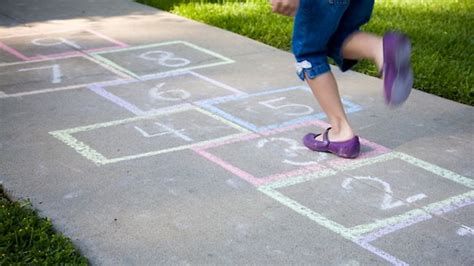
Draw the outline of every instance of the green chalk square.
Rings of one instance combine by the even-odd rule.
[[[173,41],[153,44],[122,48],[100,52],[90,53],[93,57],[100,61],[132,76],[141,79],[147,79],[176,72],[185,71],[222,65],[225,64],[234,63],[235,61],[219,54],[185,41]],[[146,60],[139,57],[147,53],[156,53],[148,55],[158,60]],[[166,66],[165,61],[168,60],[170,65]],[[189,60],[188,65],[184,60]],[[160,49],[155,51],[156,48]]]
[[[311,174],[287,179],[259,187],[259,190],[264,193],[290,208],[314,221],[319,224],[347,238],[355,240],[366,234],[385,227],[407,221],[418,215],[426,215],[427,212],[434,214],[439,214],[439,212],[448,206],[454,206],[462,204],[465,200],[474,198],[474,180],[459,175],[451,171],[423,161],[403,153],[393,152],[372,158],[366,159],[350,165],[342,166],[333,169],[329,169]],[[415,205],[413,209],[407,210],[396,215],[375,220],[374,222],[358,224],[354,226],[345,226],[331,219],[326,216],[311,209],[297,201],[276,190],[299,184],[309,181],[331,177],[335,179],[342,177],[336,176],[343,171],[356,169],[377,163],[389,161],[389,160],[398,159],[409,164],[412,167],[416,167],[447,180],[454,182],[458,188],[463,188],[464,191],[440,201],[428,204],[425,206],[419,206],[414,202],[408,206]],[[335,199],[329,198],[325,198],[320,200],[330,201]],[[399,199],[394,197],[394,201]]]
[[[151,115],[133,117],[125,119],[90,125],[51,132],[49,134],[66,144],[84,157],[92,161],[98,166],[113,163],[172,152],[189,149],[214,142],[224,141],[228,139],[238,137],[249,132],[248,130],[241,127],[219,117],[200,108],[189,105],[177,108],[173,108]],[[157,150],[152,150],[140,153],[136,153],[114,157],[115,158],[108,158],[94,148],[77,138],[72,134],[88,132],[100,129],[112,129],[116,126],[120,126],[149,121],[153,121],[160,117],[168,115],[178,114],[184,112],[195,112],[200,115],[206,117],[221,128],[218,132],[222,136],[215,136],[210,139],[206,139],[207,135],[200,134],[201,140],[194,140],[187,144],[178,144]],[[224,125],[226,129],[221,129]],[[117,139],[116,135],[113,139]]]

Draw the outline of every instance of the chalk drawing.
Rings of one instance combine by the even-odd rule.
[[[374,157],[383,154],[391,153],[390,149],[376,143],[367,140],[359,137],[360,143],[362,148],[361,153],[355,160],[349,160],[342,158],[336,158],[332,160],[328,161],[328,165],[336,169],[342,170],[341,167],[352,165],[356,165],[361,162],[365,159]],[[327,128],[331,126],[330,124],[324,121],[320,120],[315,120],[313,123],[321,128]],[[369,148],[369,150],[366,149]]]
[[[4,43],[0,43],[0,48],[20,59],[24,61],[29,61],[57,59],[67,58],[80,56],[84,53],[96,52],[103,51],[115,48],[119,48],[128,47],[128,45],[124,43],[109,37],[97,31],[89,29],[74,29],[70,30],[63,30],[40,33],[35,33],[14,35],[2,38],[0,38],[6,40],[14,38],[33,36],[32,37],[39,35],[48,37],[43,37],[35,38],[30,41],[33,45],[40,46],[54,46],[63,44],[73,49],[74,51],[33,56],[28,56]],[[72,33],[75,32],[83,33],[92,35],[99,39],[107,41],[108,45],[104,45],[100,47],[82,50],[82,48],[79,44],[64,36],[47,36],[47,35]],[[52,42],[51,40],[56,40]]]
[[[474,179],[467,178],[460,175],[451,171],[440,167],[430,163],[426,162],[404,153],[395,153],[399,158],[415,166],[417,166],[425,170],[440,176],[447,179],[465,186],[469,188],[474,189]]]
[[[405,199],[406,202],[411,203],[421,200],[425,198],[427,198],[427,196],[423,193],[419,193],[421,194],[417,194],[409,197]]]
[[[279,140],[272,135],[289,131],[295,130],[302,127],[313,126],[321,127],[322,122],[318,120],[312,120],[282,128],[278,128],[273,130],[263,131],[257,134],[251,134],[239,136],[238,138],[227,140],[223,142],[214,142],[208,146],[204,146],[194,149],[198,154],[245,180],[255,186],[266,185],[273,188],[288,186],[287,182],[293,182],[299,178],[303,179],[307,178],[306,174],[310,174],[322,170],[327,169],[327,165],[332,165],[333,161],[338,162],[340,158],[322,153],[314,153],[314,158],[308,162],[299,162],[293,159],[296,156],[302,155],[304,152],[308,152],[306,148],[302,149],[296,140]],[[263,176],[257,177],[223,159],[213,155],[211,149],[226,145],[243,141],[255,140],[262,137],[268,137],[261,140],[260,144],[257,143],[257,148],[270,144],[272,137],[274,141],[282,142],[291,147],[282,147],[283,151],[287,154],[289,158],[284,158],[282,162],[301,167],[296,169],[267,176]],[[361,141],[374,150],[363,152],[360,157],[365,158],[367,152],[371,156],[376,156],[387,152],[388,149],[374,143],[361,139]],[[359,159],[353,160],[345,160],[345,164],[357,164]]]
[[[0,94],[0,98],[19,97],[53,92],[76,89],[94,85],[100,86],[102,83],[106,83],[111,81],[126,80],[131,78],[117,71],[102,63],[98,64],[90,58],[86,57],[79,57],[74,59],[56,59],[56,64],[51,65],[41,66],[37,68],[29,67],[23,68],[23,72],[24,72],[36,69],[46,69],[51,68],[51,84],[58,85],[60,86],[30,91],[21,92],[15,93],[8,93]],[[68,86],[60,85],[63,82],[62,77],[69,75],[66,73],[60,73],[65,72],[63,60],[86,60],[93,63],[96,64],[110,72],[114,74],[109,80],[96,80],[95,82],[87,83],[82,83]],[[0,67],[19,66],[20,70],[15,70],[20,72],[22,65],[29,66],[33,64],[33,63],[48,62],[43,60],[33,60],[35,61],[23,62],[17,62],[0,65]],[[11,72],[12,74],[15,72]]]
[[[427,213],[424,212],[420,212],[415,215],[413,215],[404,220],[403,220],[398,223],[392,224],[364,235],[360,240],[360,241],[368,243],[372,242],[379,238],[392,233],[424,221],[431,219],[433,216]]]
[[[1,42],[0,43],[0,49],[2,49],[16,57],[24,61],[26,61],[30,60],[30,58],[24,55],[18,51],[12,48]],[[5,63],[4,65],[8,64],[9,63]]]
[[[184,41],[171,41],[161,43],[146,45],[117,49],[91,53],[95,58],[120,70],[131,75],[144,80],[156,78],[176,71],[181,71],[212,67],[236,62],[234,60],[230,59],[212,51]],[[124,67],[119,63],[113,61],[113,60],[106,58],[106,55],[112,53],[120,53],[129,51],[142,50],[152,48],[171,46],[174,45],[183,45],[202,53],[206,54],[220,61],[206,64],[193,65],[186,67],[182,67],[163,72],[140,75]],[[186,61],[180,61],[183,63]]]
[[[215,141],[220,142],[243,135],[248,133],[248,130],[236,125],[202,109],[195,107],[185,107],[187,108],[163,110],[162,112],[152,115],[140,116],[102,123],[55,131],[48,133],[50,134],[67,145],[86,158],[92,161],[98,166],[113,163],[141,158],[151,156],[172,152],[198,147],[201,145],[206,146]],[[116,126],[133,122],[150,120],[155,119],[160,116],[168,115],[184,111],[196,111],[212,118],[231,128],[235,129],[237,133],[232,134],[210,140],[206,140],[190,144],[182,145],[170,148],[126,156],[115,158],[107,158],[103,155],[85,143],[76,139],[72,134],[80,132],[89,131],[107,127]]]
[[[369,243],[356,240],[356,241],[353,242],[357,244],[361,247],[376,255],[397,266],[406,266],[410,265],[408,263],[397,258],[387,252],[375,247]]]
[[[395,265],[407,265],[405,262],[369,244],[371,242],[379,238],[407,227],[432,218],[433,214],[440,215],[467,206],[474,204],[474,190],[433,203],[423,207],[416,208],[402,214],[394,216],[366,224],[359,225],[349,228],[327,218],[316,212],[285,196],[276,189],[294,185],[309,181],[332,176],[344,170],[354,169],[375,163],[383,162],[394,159],[401,159],[407,162],[452,181],[463,185],[468,188],[472,188],[471,180],[446,169],[428,163],[403,153],[393,152],[375,157],[361,160],[355,164],[341,165],[337,165],[337,169],[328,169],[314,173],[288,178],[259,186],[258,190],[298,213],[323,226],[345,238],[352,241],[363,248],[379,256],[389,262]],[[372,177],[361,177],[358,179],[366,179],[377,182],[382,184],[386,195],[392,195],[390,184]],[[405,199],[408,203],[415,202],[427,197],[421,193]],[[394,202],[388,197],[384,199],[384,207],[390,208],[393,206],[399,206],[398,200]],[[472,228],[464,226],[456,231],[460,235],[472,234]],[[351,189],[350,183],[353,178],[344,180],[342,186],[346,189]]]
[[[151,88],[148,94],[150,97],[156,100],[175,101],[179,101],[187,99],[191,97],[191,94],[185,90],[181,89],[172,89],[164,91],[159,91],[165,86],[164,82],[156,85],[155,87]],[[170,97],[162,96],[165,94],[176,94],[181,95],[178,97]]]
[[[469,191],[469,192],[456,196],[450,198],[445,200],[430,204],[430,205],[423,207],[423,209],[427,212],[437,215],[441,215],[463,207],[473,205],[474,203],[474,190]]]
[[[144,80],[145,81],[156,80],[158,84],[148,92],[148,96],[158,101],[160,100],[174,102],[172,101],[184,100],[188,100],[192,101],[191,97],[193,96],[189,91],[181,89],[172,90],[174,89],[160,91],[166,86],[166,82],[160,82],[165,78],[185,76],[191,76],[203,81],[209,83],[230,93],[238,95],[245,95],[246,93],[220,82],[191,71],[178,71],[168,73],[165,75],[158,76]],[[105,90],[109,87],[118,86],[128,84],[132,85],[141,81],[128,79],[129,80],[120,80],[99,84],[95,84],[87,87],[92,91],[112,102],[139,116],[144,115],[158,113],[169,108],[171,107],[167,107],[147,110],[143,110],[130,102],[112,93],[113,89]],[[189,105],[189,103],[185,103],[183,104],[175,105],[175,108],[180,108]],[[198,105],[201,100],[199,99],[193,102]],[[172,93],[173,97],[165,96]],[[219,99],[219,97],[214,98],[215,99]]]
[[[79,191],[77,191],[71,192],[63,196],[64,199],[72,199],[80,197],[83,193],[80,189]]]
[[[157,50],[155,51],[149,51],[138,56],[141,58],[150,61],[155,61],[160,65],[162,65],[168,67],[182,67],[190,64],[192,62],[191,61],[187,59],[174,57],[174,53],[165,51]],[[159,55],[156,58],[155,55]]]
[[[151,134],[147,133],[146,131],[141,128],[137,126],[134,126],[135,129],[140,132],[143,136],[147,138],[151,138],[168,134],[173,134],[178,137],[188,142],[192,142],[194,140],[193,139],[187,136],[180,132],[182,132],[186,130],[184,129],[176,130],[164,124],[157,122],[152,123],[166,130],[167,131],[159,133]]]
[[[395,223],[364,235],[360,241],[371,242],[379,238],[407,227],[433,218],[435,216],[430,214],[442,215],[459,209],[474,204],[474,190],[469,192],[456,196],[450,198],[439,202],[434,203],[422,208],[425,211],[421,213],[408,218],[408,219],[400,221],[399,223]]]
[[[376,177],[366,176],[354,176],[345,179],[341,185],[345,189],[350,191],[352,188],[351,184],[353,180],[368,180],[374,182],[380,183],[385,191],[383,201],[380,207],[383,210],[387,210],[402,206],[409,205],[401,200],[394,201],[393,197],[393,193],[390,184]],[[407,198],[406,202],[407,201],[411,203],[425,198],[427,197],[425,194],[421,193]]]
[[[420,209],[416,208],[405,213],[367,224],[360,225],[350,228],[342,227],[338,224],[327,222],[326,218],[322,219],[319,215],[296,202],[284,196],[280,193],[275,191],[275,189],[293,185],[308,181],[327,177],[337,173],[334,169],[325,174],[317,173],[299,177],[291,178],[259,187],[259,190],[263,191],[282,202],[299,213],[304,212],[304,216],[311,217],[311,219],[335,232],[347,237],[349,233],[351,239],[356,238],[364,239],[364,241],[372,241],[377,238],[386,234],[391,233],[405,227],[425,220],[431,218],[430,212],[437,210],[439,214],[455,210],[473,203],[474,199],[474,191],[455,196],[442,201],[430,204]],[[394,156],[381,155],[380,157],[386,157],[381,160],[377,157],[372,159],[375,162],[385,161],[388,159],[398,158]],[[364,238],[362,235],[377,231],[375,235],[370,235]],[[396,156],[402,157],[403,153]],[[421,198],[420,195],[414,198]]]
[[[259,101],[258,103],[266,107],[274,110],[287,109],[304,109],[307,111],[297,112],[285,112],[286,115],[293,116],[303,116],[312,114],[315,110],[309,106],[301,104],[289,103],[291,104],[285,104],[275,105],[274,103],[279,101],[286,100],[286,97],[280,97],[274,99],[263,101]]]
[[[464,226],[462,226],[458,229],[456,233],[458,234],[456,235],[463,236],[472,236],[470,237],[474,236],[474,229],[463,225]]]
[[[61,37],[57,37],[51,38],[52,37],[47,37],[45,38],[37,38],[32,40],[31,43],[35,45],[42,46],[52,46],[63,45],[61,44],[67,45],[76,49],[81,49],[81,46],[72,41],[66,39]],[[57,40],[54,42],[42,42],[45,40]]]
[[[36,70],[51,69],[52,71],[51,79],[51,83],[56,84],[60,83],[61,81],[62,74],[61,72],[60,65],[56,64],[52,65],[42,66],[41,67],[27,68],[19,69],[18,72],[23,72],[27,71]]]
[[[276,102],[285,100],[285,97],[279,97],[269,100],[261,101],[257,102],[258,105],[263,106],[272,110],[288,110],[289,107],[294,108],[299,108],[296,110],[285,111],[290,118],[281,123],[266,125],[257,125],[241,117],[242,113],[242,110],[236,115],[227,112],[218,107],[220,105],[228,102],[241,101],[253,98],[275,94],[287,94],[291,91],[303,91],[308,92],[311,96],[311,92],[308,87],[300,86],[270,90],[262,92],[242,95],[234,95],[217,99],[211,99],[199,102],[198,105],[228,120],[245,127],[255,132],[259,132],[268,131],[280,128],[284,128],[293,125],[325,118],[326,116],[324,112],[317,113],[313,112],[306,115],[312,108],[308,106],[300,104],[288,102],[282,104],[280,103],[276,104]],[[361,110],[361,107],[349,101],[342,99],[347,114]],[[292,119],[291,116],[295,116],[298,115],[298,117]],[[252,108],[251,106],[247,106],[247,108]]]
[[[301,155],[297,152],[302,150],[307,152],[307,148],[301,145],[295,140],[287,138],[279,137],[277,138],[263,139],[257,142],[257,148],[262,149],[267,143],[272,142],[276,142],[278,141],[286,143],[289,145],[289,148],[285,148],[284,151],[287,157],[297,157]],[[307,166],[317,164],[319,160],[320,161],[328,158],[326,153],[318,153],[317,160],[318,161],[297,162],[287,159],[283,160],[283,162],[289,164],[299,166]]]

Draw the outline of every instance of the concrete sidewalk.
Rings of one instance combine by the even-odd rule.
[[[363,138],[363,153],[357,160],[343,160],[331,155],[312,152],[302,146],[300,139],[308,131],[318,132],[327,127],[325,117],[306,86],[294,74],[292,55],[232,33],[201,24],[126,0],[82,1],[45,1],[6,0],[0,8],[0,180],[12,196],[31,198],[33,206],[52,219],[57,228],[72,239],[93,264],[111,265],[122,264],[267,264],[372,265],[377,264],[474,265],[474,176],[472,164],[474,160],[474,108],[415,90],[403,108],[392,110],[383,105],[381,80],[353,72],[341,73],[334,68],[346,109],[358,135]]]

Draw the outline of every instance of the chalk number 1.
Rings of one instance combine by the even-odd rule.
[[[53,64],[55,65],[50,65],[32,68],[28,68],[20,69],[17,71],[22,72],[38,70],[51,69],[51,83],[56,84],[61,83],[61,81],[62,75],[60,66],[57,64]]]

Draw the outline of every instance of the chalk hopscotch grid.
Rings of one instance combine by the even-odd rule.
[[[110,82],[117,82],[125,80],[131,80],[130,76],[127,75],[105,64],[90,57],[86,56],[76,57],[77,58],[83,58],[96,64],[112,73],[116,75],[117,78],[106,81],[99,81],[60,87],[55,87],[49,88],[16,93],[11,93],[7,94],[0,91],[0,98],[19,97],[52,92],[68,90],[83,88],[90,86],[99,86],[102,84],[107,84]],[[5,66],[19,65],[30,64],[40,62],[47,62],[53,60],[66,60],[70,58],[58,58],[60,59],[36,60],[25,62],[19,62],[7,63],[0,66],[0,67]]]
[[[123,98],[116,95],[111,92],[111,90],[107,90],[107,87],[114,86],[129,84],[139,83],[143,81],[157,80],[169,77],[177,77],[186,75],[190,75],[206,82],[208,82],[218,87],[233,93],[236,95],[243,95],[248,94],[239,90],[223,83],[204,76],[195,72],[185,70],[183,71],[171,72],[164,75],[149,77],[145,79],[139,80],[130,79],[126,80],[118,80],[99,84],[95,84],[88,87],[91,91],[97,94],[118,105],[137,115],[141,116],[146,115],[150,115],[171,108],[180,108],[193,102],[184,101],[186,103],[176,104],[172,106],[148,110],[146,111],[141,109],[137,106],[128,101]],[[222,97],[215,97],[216,101]],[[200,101],[194,101],[194,103],[198,103]]]
[[[320,215],[295,201],[288,198],[276,190],[280,188],[291,186],[309,181],[334,175],[344,170],[352,170],[364,166],[396,159],[400,159],[412,165],[417,166],[427,171],[462,185],[470,189],[474,189],[474,180],[473,180],[437,166],[400,152],[393,152],[372,158],[362,160],[356,164],[351,164],[345,165],[324,174],[317,173],[299,176],[261,186],[258,189],[268,195],[293,209],[298,208],[307,210],[304,215],[323,226],[346,237],[351,236],[351,238],[359,239],[365,235],[381,229],[399,224],[404,224],[415,219],[429,215],[429,213],[439,215],[474,203],[474,190],[459,195],[453,196],[441,201],[429,204],[425,206],[419,206],[415,209],[407,212],[403,214],[369,223],[348,228],[333,221],[328,222],[327,218],[322,219]],[[409,203],[415,206],[417,204]]]
[[[129,75],[139,80],[144,79],[144,80],[159,77],[162,75],[166,75],[172,72],[189,70],[205,68],[227,64],[234,63],[235,61],[224,56],[204,48],[198,46],[194,44],[184,41],[179,40],[177,41],[173,41],[153,44],[130,47],[126,48],[116,49],[99,52],[91,53],[96,59],[101,61],[112,66]],[[112,53],[116,53],[136,50],[152,48],[170,45],[174,45],[176,44],[182,44],[189,47],[206,54],[208,54],[223,61],[217,62],[213,63],[181,68],[173,69],[173,70],[156,73],[143,75],[139,75],[115,62],[101,55]]]
[[[290,198],[277,191],[277,189],[294,185],[309,181],[336,175],[339,171],[355,169],[363,166],[395,159],[400,159],[413,165],[452,181],[472,189],[474,188],[474,181],[468,178],[448,170],[421,160],[406,154],[398,152],[392,152],[375,157],[364,159],[354,164],[338,165],[336,169],[329,169],[311,174],[294,177],[260,186],[257,189],[263,193],[303,216],[353,242],[363,248],[377,255],[395,265],[408,265],[407,263],[370,244],[373,241],[386,235],[415,224],[430,219],[435,215],[440,215],[474,204],[474,190],[459,195],[453,196],[441,201],[429,204],[425,206],[418,206],[412,203],[416,208],[405,213],[371,223],[356,226],[348,228],[318,213]]]
[[[5,44],[0,41],[0,49],[2,49],[16,57],[24,61],[29,61],[58,59],[82,56],[83,52],[87,53],[105,51],[110,49],[123,48],[128,47],[128,45],[124,43],[114,39],[99,32],[91,29],[76,29],[72,30],[64,30],[41,33],[23,34],[14,36],[10,36],[0,39],[6,39],[18,37],[25,37],[29,36],[53,34],[62,33],[74,32],[76,31],[87,32],[109,42],[115,45],[103,47],[91,49],[87,49],[83,50],[52,54],[45,55],[41,55],[30,57],[23,54],[19,51]]]
[[[157,114],[145,116],[137,116],[130,118],[91,125],[56,131],[50,132],[48,133],[50,134],[67,145],[86,158],[92,161],[98,166],[122,161],[136,159],[161,154],[188,149],[218,141],[225,141],[225,140],[248,134],[248,130],[221,118],[205,110],[191,106],[188,106],[178,109],[165,110]],[[149,152],[115,158],[107,158],[103,155],[85,143],[72,136],[75,133],[94,130],[96,129],[119,125],[131,122],[146,120],[150,120],[160,116],[176,113],[190,110],[194,110],[210,117],[232,128],[236,129],[240,133],[233,134],[215,139],[202,141],[187,145],[183,145],[171,148]]]
[[[323,112],[311,115],[302,116],[298,118],[289,120],[283,123],[264,126],[258,126],[243,119],[229,113],[217,107],[220,104],[233,101],[238,101],[248,99],[248,98],[262,96],[296,90],[310,91],[309,87],[301,86],[288,87],[290,88],[275,89],[262,92],[243,95],[234,95],[217,99],[205,100],[197,103],[199,106],[212,112],[215,113],[224,118],[247,128],[255,132],[261,132],[289,126],[309,121],[322,119],[326,117],[325,113]],[[360,106],[342,98],[343,104],[347,114],[359,111],[362,109]]]
[[[272,136],[278,133],[287,132],[303,127],[313,125],[323,128],[328,124],[317,120],[313,120],[289,126],[284,128],[280,128],[273,130],[241,136],[221,142],[214,142],[204,146],[202,145],[192,149],[197,153],[207,159],[236,175],[257,187],[266,184],[270,184],[279,180],[285,180],[292,177],[326,170],[330,166],[336,165],[337,166],[343,165],[340,158],[336,157],[313,165],[299,167],[297,169],[281,173],[262,177],[257,177],[221,158],[211,153],[210,149],[238,142],[247,141],[259,138]],[[390,152],[390,149],[364,139],[360,139],[362,145],[372,148],[367,152],[363,152],[358,159],[350,160],[344,160],[344,164],[352,164],[374,156]]]
[[[258,190],[306,217],[352,241],[362,247],[378,255],[395,264],[404,265],[405,263],[379,249],[367,244],[375,239],[395,230],[430,218],[430,215],[420,210],[412,210],[401,217],[390,220],[386,220],[389,225],[377,224],[374,229],[368,227],[346,228],[318,214],[281,194],[274,189],[287,185],[292,180],[303,182],[336,174],[335,169],[325,169],[303,177],[299,176],[290,180],[286,179],[282,181],[259,186]],[[122,158],[108,159],[84,143],[72,137],[73,133],[135,121],[153,118],[176,110],[169,111],[165,110],[152,116],[143,116],[59,131],[49,132],[55,137],[64,142],[82,155],[100,165],[184,149],[191,148],[198,152],[205,152],[205,147],[210,148],[219,143],[230,143],[234,141],[248,140],[261,136],[257,134],[249,134],[248,130],[231,123],[239,120],[232,117],[228,120],[229,116],[211,105],[228,100],[235,100],[243,96],[232,96],[225,99],[212,99],[200,105],[219,115],[223,115],[223,118],[197,108],[196,110],[207,114],[242,131],[242,133],[212,140],[184,146]],[[339,170],[351,169],[357,167],[386,160],[393,154],[397,155],[401,158],[408,159],[416,165],[422,167],[430,166],[433,173],[443,173],[443,177],[469,185],[472,189],[472,183],[452,172],[400,153],[391,153],[377,157],[362,160],[354,164],[339,166]],[[472,204],[473,191],[450,198],[444,201],[431,204],[421,209],[438,214],[454,210],[448,206],[456,208]],[[222,57],[225,62],[187,68],[149,75],[139,76],[100,56],[101,52],[96,52],[94,58],[110,67],[115,68],[133,77],[145,80],[167,75],[174,72],[231,63],[235,61]],[[274,125],[262,128],[258,128],[254,125],[243,122],[241,125],[255,131],[267,131],[278,127]],[[180,41],[137,47],[122,50],[130,50],[179,43],[184,43],[193,48],[194,45]],[[112,83],[120,83],[124,80],[94,83],[78,86],[93,86],[98,87]],[[280,126],[288,126],[298,123],[305,122],[305,119],[320,119],[325,117],[316,116],[311,118],[304,118],[299,121],[291,121]],[[349,112],[360,111],[360,107],[348,102],[344,102]],[[41,90],[45,92],[76,88],[70,85],[69,87]],[[209,51],[196,46],[198,50]],[[116,49],[107,52],[121,51]],[[0,98],[6,96],[0,94]]]

